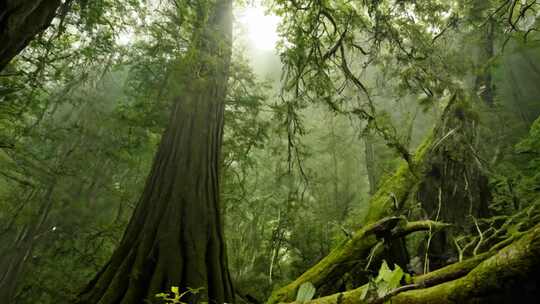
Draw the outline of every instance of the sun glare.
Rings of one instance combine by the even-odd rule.
[[[278,36],[277,29],[279,21],[279,17],[272,15],[266,15],[263,7],[258,4],[254,4],[254,5],[240,10],[238,16],[238,20],[246,30],[249,41],[253,46],[255,48],[263,50],[274,50],[279,37]]]

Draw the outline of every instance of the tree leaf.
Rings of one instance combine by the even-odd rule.
[[[302,302],[311,300],[315,294],[316,290],[315,286],[310,282],[305,282],[299,287],[296,300]]]

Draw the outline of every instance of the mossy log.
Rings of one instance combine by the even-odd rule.
[[[539,295],[537,287],[539,280],[537,276],[540,270],[540,223],[527,232],[520,238],[498,252],[491,251],[464,261],[450,265],[446,267],[419,277],[413,278],[413,284],[400,287],[385,297],[372,300],[361,300],[364,286],[350,291],[339,293],[305,302],[303,304],[373,304],[377,303],[410,304],[436,303],[440,304],[461,303],[534,303]]]
[[[442,283],[457,279],[466,275],[473,269],[481,263],[496,253],[493,251],[489,251],[476,256],[472,257],[461,262],[455,263],[434,271],[421,275],[413,277],[413,283],[419,286],[424,287],[430,287]]]
[[[273,294],[267,303],[274,303],[286,301],[294,298],[300,285],[306,282],[312,283],[317,289],[317,294],[322,295],[329,294],[337,288],[336,285],[341,283],[340,278],[351,270],[360,267],[365,267],[369,262],[370,251],[379,243],[402,237],[410,233],[418,231],[429,230],[436,231],[449,226],[448,224],[427,220],[423,221],[409,222],[403,218],[397,217],[388,217],[374,223],[366,226],[355,233],[349,241],[343,243],[335,249],[327,256],[297,279],[277,292]]]
[[[324,296],[348,289],[356,288],[366,282],[369,273],[365,267],[379,241],[373,231],[374,226],[380,225],[379,220],[399,214],[411,221],[428,218],[436,218],[434,212],[441,215],[438,220],[454,224],[453,229],[463,232],[461,228],[468,226],[463,222],[473,216],[482,216],[489,196],[486,192],[487,182],[478,166],[472,141],[474,134],[470,134],[469,129],[474,129],[475,121],[474,114],[468,105],[453,98],[446,107],[438,124],[417,150],[410,162],[403,162],[394,175],[385,180],[371,199],[368,213],[364,221],[365,226],[357,231],[352,238],[335,248],[330,254],[291,283],[275,291],[268,300],[268,304],[292,301],[298,287],[305,282],[310,282],[317,287],[317,296]],[[457,232],[452,232],[435,239],[438,251],[446,252],[451,251],[449,239]],[[397,244],[403,246],[403,239],[395,237],[400,242],[386,243],[388,248]],[[418,255],[421,249],[413,248],[412,252],[405,251],[407,255]],[[392,261],[404,268],[404,263],[396,261]],[[378,265],[372,264],[372,269],[376,269]],[[408,260],[408,257],[395,259]],[[387,251],[385,258],[389,259]]]

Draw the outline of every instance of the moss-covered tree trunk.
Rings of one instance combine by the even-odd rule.
[[[411,256],[423,257],[424,270],[436,269],[458,258],[454,243],[454,237],[460,234],[469,233],[476,234],[475,220],[489,215],[488,206],[491,199],[487,178],[479,154],[478,146],[483,141],[479,141],[476,115],[466,103],[455,103],[447,112],[435,133],[434,142],[426,158],[423,170],[424,174],[408,204],[407,208],[413,208],[417,205],[417,214],[408,214],[408,217],[413,219],[426,217],[454,224],[453,229],[448,229],[436,235],[426,236],[429,241],[422,241],[419,248],[413,249],[409,247]],[[429,250],[429,259],[425,259],[425,250]]]
[[[56,11],[61,4],[61,0],[6,0],[0,2],[0,70],[1,72],[14,56],[15,56],[26,47],[35,36],[47,28],[50,24],[56,13]]]
[[[228,270],[219,200],[219,171],[225,97],[231,50],[232,5],[230,0],[218,0],[208,11],[208,18],[201,14],[191,51],[188,56],[189,63],[183,66],[181,73],[191,74],[189,81],[177,95],[168,128],[164,133],[142,195],[120,244],[109,261],[79,296],[78,303],[123,304],[143,303],[145,299],[157,303],[155,294],[168,290],[173,286],[179,286],[181,290],[192,288],[204,288],[200,298],[191,297],[191,302],[204,301],[211,303],[233,302],[233,291]],[[201,5],[199,14],[206,9]]]
[[[269,304],[280,302],[292,301],[299,286],[305,282],[311,282],[317,289],[317,296],[323,296],[357,287],[366,282],[370,270],[377,270],[382,257],[399,263],[404,257],[392,257],[396,242],[403,242],[400,238],[380,238],[373,233],[372,226],[389,216],[399,215],[411,220],[423,220],[430,219],[454,224],[454,231],[435,234],[435,229],[428,229],[426,234],[431,234],[432,238],[430,242],[437,244],[429,247],[431,254],[440,255],[435,266],[440,267],[450,257],[441,255],[442,251],[452,252],[451,236],[472,228],[473,217],[485,215],[489,198],[487,190],[487,181],[475,156],[474,135],[475,116],[466,103],[452,99],[444,111],[438,124],[432,133],[418,149],[411,163],[411,167],[404,162],[394,175],[383,182],[370,201],[370,207],[363,227],[354,234],[352,238],[336,248],[326,257],[293,282],[286,286],[275,291],[269,299]],[[424,256],[427,241],[424,236],[407,239],[408,254]],[[402,269],[408,266],[401,262]]]

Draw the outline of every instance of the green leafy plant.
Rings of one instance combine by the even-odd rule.
[[[408,280],[410,279],[409,275],[404,272],[399,266],[394,264],[394,270],[391,270],[386,262],[387,261],[383,261],[377,277],[364,286],[361,296],[361,300],[367,300],[372,299],[383,298],[387,295],[393,290],[399,287],[402,279]]]
[[[170,292],[166,293],[162,293],[156,294],[156,297],[163,299],[167,304],[187,304],[187,302],[183,302],[182,299],[185,296],[189,294],[195,295],[199,293],[203,288],[198,288],[194,289],[188,287],[186,291],[182,292],[179,291],[179,287],[173,286],[172,286]]]
[[[316,290],[315,286],[310,282],[304,282],[299,288],[297,294],[296,301],[299,302],[303,302],[311,300],[315,294]]]

